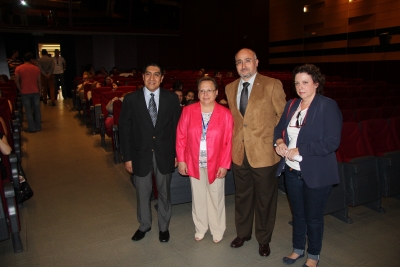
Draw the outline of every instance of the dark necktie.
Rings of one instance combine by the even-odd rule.
[[[240,101],[240,105],[239,109],[241,113],[244,117],[245,113],[245,112],[248,102],[248,86],[251,84],[248,82],[244,82],[243,84],[243,88],[241,94]]]
[[[153,123],[154,128],[155,127],[157,118],[157,109],[153,93],[150,93],[151,97],[149,103],[148,110]]]

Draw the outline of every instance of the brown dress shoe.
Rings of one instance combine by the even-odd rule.
[[[270,255],[270,249],[269,244],[259,244],[259,252],[260,256],[266,257]]]
[[[231,247],[235,248],[239,248],[239,247],[243,246],[244,242],[247,241],[251,240],[251,237],[236,237],[231,243]]]

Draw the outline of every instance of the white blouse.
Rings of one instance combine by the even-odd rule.
[[[299,107],[293,115],[287,128],[287,132],[289,140],[288,149],[296,148],[297,146],[297,140],[301,127],[300,128],[296,127],[296,121],[298,121],[298,125],[302,125],[303,123],[308,110],[308,108],[304,109],[305,110],[300,110],[300,104]],[[299,162],[295,161],[292,161],[286,158],[286,164],[290,167],[296,170],[301,171]],[[300,111],[300,116],[299,114]]]

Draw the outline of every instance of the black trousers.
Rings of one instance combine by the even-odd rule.
[[[244,159],[241,166],[234,164],[232,168],[234,173],[234,177],[236,189],[235,200],[235,220],[237,235],[239,237],[250,237],[252,234],[253,218],[255,218],[255,234],[256,238],[260,244],[266,244],[270,243],[275,223],[277,206],[277,201],[278,179],[275,175],[278,164],[272,166],[260,168],[254,168],[250,166],[245,151]]]

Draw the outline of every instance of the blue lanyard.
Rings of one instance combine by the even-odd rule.
[[[206,125],[204,122],[203,115],[202,116],[202,131],[203,129],[202,133],[204,138],[206,135],[206,134],[210,120],[212,119],[210,118]]]

